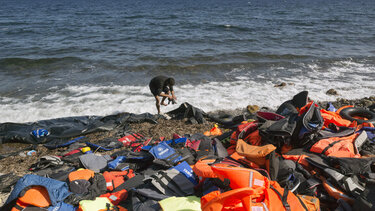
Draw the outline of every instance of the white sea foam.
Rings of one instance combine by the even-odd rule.
[[[333,67],[325,70],[317,65],[311,65],[302,69],[288,70],[299,74],[292,78],[276,78],[272,80],[264,80],[269,78],[263,74],[256,76],[252,75],[240,74],[235,70],[230,73],[237,81],[227,82],[209,82],[198,85],[187,84],[183,85],[176,85],[175,90],[178,100],[178,105],[162,106],[162,113],[177,108],[181,102],[187,102],[206,111],[243,108],[250,104],[255,104],[272,108],[276,108],[283,102],[289,99],[294,95],[303,90],[308,90],[312,99],[322,101],[334,100],[338,97],[352,99],[375,95],[375,67],[349,61],[339,62]],[[0,98],[0,108],[2,112],[0,122],[27,122],[62,117],[88,115],[107,115],[122,112],[142,113],[147,112],[156,114],[155,101],[147,86],[129,86],[125,85],[101,86],[81,85],[83,86],[69,86],[60,90],[52,87],[50,93],[36,101],[34,95],[22,100],[8,97]],[[324,93],[331,88],[336,89],[341,96],[329,96]],[[290,84],[280,89],[273,86],[280,82],[285,82]]]

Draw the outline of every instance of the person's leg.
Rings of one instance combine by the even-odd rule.
[[[161,105],[167,106],[169,104],[164,103],[164,102],[167,97],[163,97],[161,103]],[[169,91],[164,93],[166,93],[168,95],[171,93]]]
[[[156,107],[159,115],[160,113],[160,100],[159,96],[155,95],[157,96],[154,96],[156,100]]]

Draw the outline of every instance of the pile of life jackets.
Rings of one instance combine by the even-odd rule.
[[[0,177],[5,181],[2,190],[12,191],[1,210],[51,210],[55,211],[136,210],[249,210],[253,211],[292,210],[375,210],[375,118],[375,114],[363,108],[360,112],[351,106],[337,109],[331,105],[325,109],[321,108],[309,99],[305,90],[279,106],[276,112],[260,111],[256,113],[255,120],[245,121],[223,132],[220,128],[220,123],[206,133],[188,134],[181,136],[175,134],[171,140],[167,140],[163,137],[156,139],[147,138],[137,132],[127,131],[119,137],[107,138],[100,142],[93,143],[85,137],[79,137],[63,143],[59,139],[45,146],[50,149],[60,148],[61,155],[45,156],[30,166],[30,173],[15,181],[11,174]],[[113,149],[117,149],[115,153],[109,154]]]

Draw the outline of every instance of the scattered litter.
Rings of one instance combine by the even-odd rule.
[[[47,155],[30,164],[30,174],[18,177],[12,173],[1,175],[1,193],[11,193],[1,209],[8,210],[19,210],[28,207],[43,207],[49,210],[177,210],[339,210],[373,210],[375,175],[375,129],[372,119],[375,115],[372,111],[361,108],[350,107],[350,115],[342,115],[344,107],[336,108],[329,103],[326,111],[308,98],[308,94],[305,90],[286,101],[274,112],[260,110],[234,117],[230,116],[223,120],[216,116],[211,116],[187,103],[183,103],[179,108],[165,114],[165,118],[183,118],[195,125],[209,120],[217,122],[209,131],[193,134],[174,134],[172,139],[168,140],[163,137],[156,139],[146,137],[125,127],[125,123],[146,121],[157,125],[157,119],[147,115],[131,115],[94,118],[92,131],[101,128],[118,130],[120,124],[124,129],[113,136],[94,142],[83,136],[89,129],[89,119],[77,118],[86,121],[86,127],[80,124],[80,129],[67,129],[57,135],[48,126],[29,132],[49,150],[59,150],[59,156]],[[35,150],[16,154],[25,158],[36,154]],[[26,137],[17,136],[21,142],[30,142]],[[7,140],[15,140],[10,135]]]

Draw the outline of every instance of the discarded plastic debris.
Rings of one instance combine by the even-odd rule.
[[[205,131],[204,134],[206,136],[218,136],[223,134],[221,130],[216,123],[213,128],[209,131]]]
[[[37,152],[34,150],[30,150],[32,151],[28,151],[26,154],[27,156],[31,156],[36,155]]]

